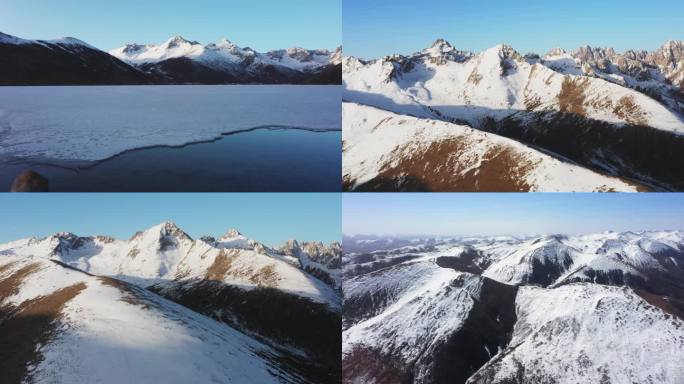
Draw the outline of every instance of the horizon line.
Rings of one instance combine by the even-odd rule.
[[[516,52],[521,53],[521,51],[517,50],[514,45],[503,42],[478,50],[466,49],[461,49],[450,42],[453,41],[442,37],[438,37],[425,47],[408,53],[401,53],[397,52],[373,57],[373,58],[351,55],[344,55],[347,57],[352,57],[364,60],[374,60],[395,55],[408,56],[419,53],[434,46],[437,42],[441,40],[449,44],[456,50],[476,54],[501,46],[508,46],[514,49]],[[662,48],[669,42],[684,42],[684,39],[670,38],[672,39],[667,39],[658,45],[655,49],[635,48],[631,48],[621,51],[616,49],[609,45],[592,45],[585,43],[570,49],[559,46],[557,46],[547,49],[545,53],[541,54],[535,51],[524,52],[523,55],[531,54],[535,54],[542,56],[555,49],[561,49],[567,52],[574,52],[580,48],[588,47],[592,49],[612,49],[618,54],[623,54],[629,51],[634,51],[638,52],[643,51],[650,53]]]

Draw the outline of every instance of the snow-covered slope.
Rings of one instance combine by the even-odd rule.
[[[679,115],[654,99],[636,91],[595,77],[559,73],[551,69],[557,67],[552,57],[548,67],[538,63],[530,63],[510,46],[499,45],[472,56],[456,53],[461,60],[450,59],[442,53],[433,52],[434,48],[409,56],[392,56],[377,60],[366,62],[350,57],[344,61],[343,70],[345,93],[344,97],[351,101],[370,104],[401,113],[431,107],[430,114],[467,122],[477,126],[485,116],[500,119],[523,111],[530,112],[545,111],[574,112],[586,118],[618,124],[636,123],[676,133],[684,133],[684,123]]]
[[[229,231],[227,235],[215,241],[194,240],[174,224],[170,222],[165,222],[135,234],[130,240],[120,240],[104,236],[80,237],[70,233],[60,233],[41,239],[34,238],[0,246],[3,254],[48,257],[93,274],[110,276],[137,284],[144,287],[169,281],[190,281],[196,279],[208,279],[218,281],[245,289],[264,287],[274,288],[328,305],[332,308],[339,307],[339,298],[334,289],[304,271],[302,266],[284,260],[276,253],[255,241],[246,238],[235,231]]]
[[[408,245],[408,239],[380,239],[376,236],[344,237],[343,272],[343,382],[454,383],[566,383],[587,382],[622,383],[680,383],[684,378],[684,367],[674,357],[684,346],[684,269],[684,233],[680,231],[648,231],[644,232],[610,232],[572,236],[481,237],[416,239]],[[394,249],[386,247],[390,240],[398,245]]]
[[[673,75],[656,75],[671,67],[675,74],[682,65],[676,43],[671,43],[651,60],[661,60],[664,65],[647,68],[653,73],[646,85],[615,77],[609,68],[598,71],[594,62],[580,60],[560,49],[551,52],[543,58],[532,54],[522,56],[511,47],[501,44],[477,54],[459,51],[441,38],[431,47],[409,56],[395,55],[369,61],[348,57],[343,59],[343,98],[347,101],[379,108],[396,113],[451,122],[506,136],[548,151],[557,158],[567,157],[584,166],[612,174],[626,176],[663,189],[680,189],[684,170],[679,166],[684,140],[684,93],[671,79]],[[665,60],[667,52],[672,53],[669,61]],[[439,165],[448,162],[440,157]]]
[[[461,125],[432,119],[407,116],[353,103],[343,103],[343,175],[346,190],[417,190],[452,191],[637,191],[636,185],[616,178],[602,175],[567,161],[563,161],[513,140]]]
[[[469,379],[468,383],[612,383],[679,383],[684,381],[684,366],[677,357],[684,348],[684,319],[673,316],[650,304],[628,288],[610,287],[593,284],[574,284],[550,290],[531,287],[521,288],[516,300],[517,321],[508,347],[502,350]]]
[[[0,273],[4,262],[14,265],[34,260],[42,265],[57,266],[56,271],[99,281],[122,288],[128,292],[144,292],[146,298],[167,299],[182,305],[197,316],[204,315],[257,339],[284,354],[273,358],[303,377],[305,382],[339,383],[340,349],[340,307],[341,293],[339,288],[340,246],[336,243],[327,246],[317,242],[305,242],[297,257],[289,256],[281,250],[274,250],[232,229],[218,239],[206,236],[195,240],[171,222],[165,222],[135,234],[127,241],[105,236],[80,237],[70,233],[59,233],[43,238],[28,238],[0,245]],[[233,382],[260,382],[256,375],[253,380],[243,379],[237,372]],[[272,374],[286,381],[287,377],[271,369]],[[49,290],[51,282],[48,278],[45,287],[38,285],[42,289]],[[293,249],[287,245],[299,243],[293,240],[280,249]],[[214,375],[219,382],[231,381]]]
[[[39,256],[2,255],[0,261],[0,342],[3,346],[0,362],[5,383],[119,383],[124,382],[147,383],[207,383],[228,382],[299,383],[306,379],[297,374],[295,366],[288,366],[284,354],[230,327],[160,297],[150,292],[113,279],[93,276]]]

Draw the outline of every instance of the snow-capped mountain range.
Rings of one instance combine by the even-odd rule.
[[[648,231],[644,232],[608,232],[577,236],[481,237],[438,239],[384,239],[360,236],[344,238],[343,367],[343,382],[384,382],[409,383],[457,382],[480,383],[550,383],[599,382],[680,383],[684,378],[684,367],[674,358],[684,346],[684,231]],[[398,249],[386,249],[387,242],[402,244]],[[372,251],[369,243],[379,244],[378,250]]]
[[[227,39],[214,43],[203,45],[198,42],[187,40],[180,36],[174,36],[160,45],[146,44],[131,44],[109,51],[110,54],[138,68],[152,76],[171,79],[177,82],[203,82],[208,83],[221,82],[296,83],[335,81],[324,78],[334,72],[335,67],[339,73],[341,61],[341,47],[333,52],[324,49],[308,50],[298,47],[260,53],[248,47],[241,48]]]
[[[175,36],[160,45],[146,44],[148,45],[130,44],[109,51],[110,54],[131,64],[144,64],[157,63],[171,59],[185,57],[204,62],[209,65],[222,66],[233,64],[243,64],[247,62],[251,65],[279,65],[301,71],[312,71],[328,64],[341,64],[341,47],[334,52],[326,50],[307,50],[299,47],[295,47],[284,50],[276,50],[265,53],[259,53],[248,47],[242,48],[224,38],[220,42],[203,45],[195,41],[189,41],[180,36]]]
[[[35,351],[20,375],[40,383],[65,364],[74,368],[63,377],[89,377],[94,381],[109,379],[114,369],[103,365],[110,355],[119,360],[123,358],[119,351],[150,355],[128,368],[127,377],[146,382],[164,367],[154,361],[176,365],[179,375],[167,371],[170,382],[210,381],[209,376],[219,381],[332,382],[339,380],[340,268],[340,245],[291,241],[278,250],[272,249],[233,230],[218,239],[207,237],[194,240],[172,222],[164,222],[124,240],[103,236],[80,237],[70,233],[59,233],[43,238],[27,238],[0,245],[0,307],[10,319],[20,309],[52,298],[63,290],[69,291],[69,298],[57,307],[50,307],[57,323],[43,324],[47,332],[26,348],[44,345]],[[82,354],[98,368],[86,374],[80,370],[88,366],[70,362]],[[241,361],[253,361],[238,368],[222,365],[226,358],[231,355],[238,367]],[[187,350],[162,356],[166,348]],[[128,330],[123,340],[117,340],[114,334]],[[183,358],[183,353],[197,355],[191,359]],[[111,311],[122,314],[111,319]],[[198,370],[202,371],[199,377],[191,376]],[[312,340],[326,342],[317,346]],[[74,315],[83,312],[88,316]]]
[[[55,40],[27,40],[0,33],[0,53],[7,59],[2,63],[0,83],[8,85],[59,84],[217,84],[246,83],[287,84],[338,84],[341,80],[341,47],[332,52],[324,49],[310,50],[297,47],[260,53],[248,47],[242,48],[224,38],[221,42],[204,45],[177,35],[158,45],[146,44],[130,44],[105,52],[75,38],[66,38]]]
[[[455,131],[464,126],[511,138],[531,148],[604,174],[631,179],[655,189],[680,189],[683,172],[681,165],[684,127],[683,42],[670,41],[657,51],[616,53],[610,49],[583,48],[571,53],[556,49],[543,57],[533,54],[522,55],[504,43],[476,54],[458,50],[440,38],[430,47],[408,56],[394,55],[371,61],[350,57],[343,58],[344,101],[374,107],[393,113],[452,123]],[[357,180],[362,172],[353,163],[346,174],[350,181]],[[403,180],[395,175],[387,181],[379,177],[378,181],[396,189]],[[398,162],[404,159],[397,153],[383,152],[384,157]],[[403,170],[402,175],[405,179],[418,176],[413,172]],[[429,140],[437,145],[448,139],[439,136]],[[447,159],[440,159],[444,167],[454,167]],[[451,173],[461,173],[466,167],[453,169]],[[585,190],[581,184],[570,190]],[[367,131],[375,126],[368,123]]]

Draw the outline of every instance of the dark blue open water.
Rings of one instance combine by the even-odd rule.
[[[98,163],[61,167],[53,165],[7,164],[0,165],[0,190],[9,190],[14,177],[27,169],[31,169],[45,176],[49,180],[50,191],[74,192],[79,191],[133,191],[137,192],[156,191],[194,191],[305,192],[341,192],[341,131],[317,132],[295,129],[259,129],[253,131],[231,134],[212,142],[191,144],[181,147],[156,147],[129,151]]]

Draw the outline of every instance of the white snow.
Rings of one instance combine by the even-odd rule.
[[[302,380],[278,368],[278,352],[228,326],[142,290],[131,300],[130,294],[103,283],[95,277],[59,266],[45,259],[7,256],[0,258],[0,266],[13,260],[19,263],[10,267],[10,272],[30,263],[37,263],[40,267],[39,271],[28,276],[22,284],[19,294],[10,300],[17,304],[74,284],[85,283],[87,287],[65,305],[59,321],[55,339],[39,348],[43,358],[32,370],[32,383],[119,383],[124,382],[147,383],[171,383],[262,382],[266,383],[297,382]]]
[[[398,113],[447,120],[458,119],[476,127],[485,116],[500,119],[514,114],[527,112],[532,101],[536,101],[533,111],[560,111],[558,96],[564,81],[586,80],[588,84],[585,94],[586,117],[619,125],[627,123],[626,119],[617,115],[613,107],[624,97],[630,98],[642,111],[645,124],[655,128],[684,135],[684,121],[681,116],[644,94],[599,78],[583,76],[583,71],[572,69],[571,58],[564,54],[548,57],[550,67],[559,67],[559,72],[541,64],[531,64],[518,57],[511,47],[504,45],[497,45],[469,58],[463,62],[448,60],[436,64],[417,55],[408,57],[394,56],[365,63],[350,56],[343,61],[343,72],[344,100],[374,106]],[[398,62],[411,60],[412,65],[404,71]],[[430,107],[432,112],[426,111],[426,107]]]
[[[209,270],[218,256],[230,258],[230,267],[221,278],[223,283],[246,290],[266,286],[326,304],[334,310],[339,310],[340,295],[326,284],[252,240],[240,235],[225,237],[213,245],[200,240],[192,240],[172,223],[164,222],[134,236],[128,241],[99,237],[78,237],[72,234],[58,234],[42,239],[28,239],[0,245],[0,255],[53,258],[95,275],[111,276],[144,287],[160,283],[189,281],[206,279]]]
[[[79,87],[0,87],[0,159],[10,156],[35,159],[80,160],[100,160],[130,149],[156,145],[180,145],[192,142],[217,138],[222,133],[262,126],[289,126],[322,129],[340,129],[340,86],[273,86],[231,85],[227,86],[101,86]]]
[[[508,378],[520,378],[519,365],[530,368],[522,372],[523,380],[567,384],[580,382],[595,383],[603,382],[620,383],[654,383],[675,384],[684,382],[684,366],[678,358],[684,348],[684,321],[666,314],[646,302],[629,288],[613,287],[591,284],[574,284],[549,290],[531,287],[521,287],[516,300],[518,318],[509,347],[503,350],[481,369],[494,372],[494,382],[501,382]]]
[[[362,346],[380,351],[384,354],[392,356],[399,356],[407,363],[414,362],[427,350],[461,327],[473,304],[472,294],[479,290],[480,279],[472,275],[459,273],[451,269],[442,268],[431,262],[422,261],[405,263],[387,270],[379,276],[371,274],[344,281],[345,299],[366,293],[382,292],[386,290],[392,292],[391,303],[377,315],[357,323],[343,331],[343,354],[349,353],[356,347]],[[458,277],[466,278],[464,287],[456,288],[451,283]]]
[[[468,144],[461,153],[455,153],[453,160],[445,159],[445,163],[454,168],[454,173],[464,174],[473,169],[477,169],[489,149],[496,147],[508,148],[531,164],[532,168],[527,172],[525,181],[530,185],[533,191],[595,191],[612,189],[620,191],[636,191],[635,187],[618,179],[602,175],[576,165],[562,161],[512,140],[464,126],[436,120],[400,115],[374,108],[353,103],[343,103],[343,175],[355,181],[357,186],[376,177],[384,166],[410,156],[418,149],[424,149],[431,143],[455,138]]]
[[[111,50],[110,54],[122,60],[135,65],[161,62],[165,60],[184,57],[218,67],[230,66],[243,63],[247,67],[256,67],[262,65],[277,65],[299,71],[309,71],[331,63],[335,60],[332,53],[326,50],[307,50],[299,47],[295,47],[284,50],[271,51],[267,53],[260,53],[248,48],[241,48],[227,39],[223,39],[217,43],[212,43],[205,46],[197,42],[187,40],[180,36],[176,36],[159,45],[149,44],[143,45],[131,44]]]
[[[420,383],[420,374],[434,361],[431,346],[459,330],[480,294],[482,277],[436,266],[434,258],[445,255],[458,256],[466,246],[477,250],[481,261],[492,262],[484,274],[503,283],[519,285],[530,271],[531,262],[561,263],[568,257],[573,260],[570,270],[586,266],[609,271],[617,268],[630,273],[658,273],[663,269],[655,256],[672,255],[668,259],[681,261],[684,250],[684,231],[644,231],[640,232],[611,232],[566,236],[562,235],[521,237],[499,236],[470,237],[439,242],[427,253],[399,248],[377,254],[378,259],[414,255],[413,260],[344,279],[345,306],[360,303],[368,308],[357,318],[347,318],[343,335],[343,355],[347,355],[357,346],[366,347],[397,363],[410,365],[416,381]],[[468,383],[524,382],[569,384],[574,383],[655,383],[676,384],[684,382],[684,366],[678,358],[684,348],[684,321],[649,303],[627,286],[617,287],[584,282],[542,288],[526,285],[520,286],[516,298],[516,320],[511,339],[504,348],[490,352],[490,360],[469,379]],[[360,379],[372,382],[377,376]],[[464,284],[453,284],[458,277]],[[379,243],[382,238],[368,237]],[[344,258],[352,265],[354,258]],[[359,235],[354,241],[364,241]]]

